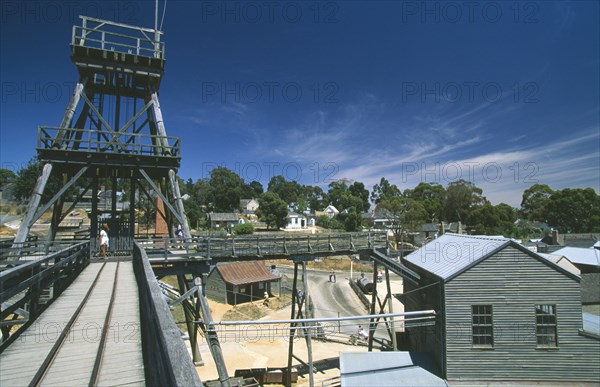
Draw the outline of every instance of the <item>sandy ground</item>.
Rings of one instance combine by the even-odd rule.
[[[286,367],[289,348],[289,332],[286,325],[270,325],[256,326],[228,327],[226,333],[223,329],[219,333],[219,339],[229,376],[233,376],[236,369],[275,367]],[[339,377],[339,370],[335,361],[324,364],[326,359],[335,360],[339,357],[340,352],[361,351],[367,351],[366,347],[348,345],[335,342],[326,342],[315,340],[311,340],[313,359],[316,364],[317,371],[314,375],[316,385],[327,379]],[[205,364],[196,368],[200,377],[203,382],[218,379],[218,373],[206,341],[202,339],[200,343],[201,356]],[[294,354],[308,363],[308,354],[306,341],[297,339],[294,342]],[[222,316],[231,306],[210,302],[214,321],[220,321]],[[261,320],[282,320],[290,318],[290,307],[275,311]],[[299,375],[297,386],[309,385],[309,376],[307,372],[305,375]],[[297,359],[293,359],[293,366],[301,366]]]
[[[287,324],[276,325],[270,324],[260,326],[252,325],[233,327],[221,327],[218,333],[221,346],[229,376],[233,376],[236,369],[241,369],[275,367],[286,367],[287,363],[289,347],[289,332]],[[341,352],[367,352],[367,347],[344,344],[348,336],[338,335],[332,335],[336,341],[311,340],[313,360],[317,371],[314,375],[316,385],[340,375],[338,360]],[[207,343],[201,337],[200,344],[200,350],[204,365],[196,368],[200,377],[203,382],[218,379],[218,374]],[[294,355],[308,363],[308,354],[306,341],[298,338],[294,342]],[[214,321],[221,321],[224,314],[233,307],[209,301]],[[260,320],[286,320],[290,318],[290,306],[279,311],[274,311]],[[299,374],[298,386],[309,385],[309,374]],[[400,292],[399,283],[393,280],[392,293]],[[394,312],[400,312],[404,309],[400,305],[395,305]],[[293,359],[292,364],[296,367],[301,367],[300,361]]]

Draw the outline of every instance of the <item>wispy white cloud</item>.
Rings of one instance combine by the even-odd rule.
[[[483,189],[486,196],[494,203],[505,202],[515,206],[519,206],[523,190],[535,183],[544,183],[556,188],[590,186],[599,191],[598,182],[600,157],[597,146],[599,139],[598,128],[572,131],[552,141],[538,140],[524,141],[526,134],[511,137],[494,132],[499,129],[494,123],[498,118],[513,112],[513,106],[503,109],[489,108],[489,104],[450,114],[416,116],[412,119],[399,120],[400,130],[369,132],[370,127],[395,127],[395,123],[382,120],[378,104],[367,106],[348,106],[341,117],[332,122],[327,116],[317,115],[311,120],[287,130],[278,140],[278,145],[272,152],[278,156],[305,163],[337,163],[339,170],[336,177],[360,181],[370,187],[384,177],[402,189],[414,187],[420,182],[447,184],[461,178],[472,181]]]

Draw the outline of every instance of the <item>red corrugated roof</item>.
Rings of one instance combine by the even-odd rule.
[[[263,263],[256,261],[250,261],[246,262],[241,262],[219,263],[216,268],[219,272],[225,281],[234,285],[241,285],[258,282],[275,280],[279,278],[272,274]]]

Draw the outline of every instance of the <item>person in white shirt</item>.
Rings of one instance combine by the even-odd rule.
[[[359,338],[363,340],[369,339],[368,338],[368,333],[366,329],[361,326],[359,326],[358,333]]]
[[[100,241],[99,239],[100,246],[100,253],[103,259],[106,258],[106,252],[109,246],[109,242],[108,231],[109,229],[107,224],[105,222],[102,227],[100,233]]]

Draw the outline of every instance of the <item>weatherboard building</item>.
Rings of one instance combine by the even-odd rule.
[[[403,298],[406,311],[433,309],[439,314],[435,327],[414,327],[407,330],[402,349],[428,353],[436,365],[439,376],[450,381],[492,381],[598,382],[600,378],[600,333],[593,315],[589,326],[583,319],[579,276],[542,257],[513,241],[504,238],[468,236],[455,234],[445,234],[405,257],[402,262],[421,276],[419,284],[406,283]]]

